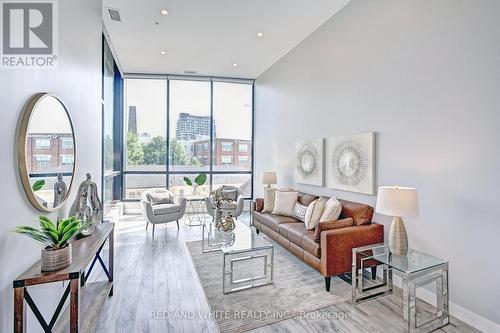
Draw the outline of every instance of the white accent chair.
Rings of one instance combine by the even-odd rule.
[[[242,192],[238,187],[226,185],[223,185],[222,188],[223,191],[235,191],[236,194],[233,200],[220,208],[224,211],[230,211],[233,217],[236,219],[240,216],[243,211],[244,207],[244,196]],[[216,210],[215,204],[210,196],[205,198],[207,212],[213,219],[215,215],[215,208]]]
[[[152,236],[154,240],[155,225],[176,221],[177,223],[177,227],[179,230],[179,220],[183,217],[186,207],[186,200],[182,197],[174,197],[168,190],[160,188],[152,189],[144,191],[141,195],[142,214],[146,221],[146,231],[150,222],[153,226]],[[151,199],[155,197],[161,197],[167,197],[163,199],[165,200],[157,201]],[[170,200],[167,198],[170,194]]]

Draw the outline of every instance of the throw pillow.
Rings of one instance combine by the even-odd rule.
[[[314,236],[314,241],[319,243],[320,241],[320,236],[322,231],[327,230],[340,228],[349,227],[354,225],[354,222],[352,218],[345,218],[345,219],[333,221],[325,222],[319,222],[315,229]]]
[[[295,205],[292,215],[294,217],[303,222],[305,221],[305,217],[308,206],[302,204],[298,202],[296,202]]]
[[[232,201],[236,201],[237,199],[238,194],[237,190],[222,189],[222,199]]]
[[[319,198],[318,196],[300,192],[298,198],[298,202],[304,205],[308,206],[315,200]]]
[[[326,222],[331,221],[338,220],[342,210],[342,206],[338,200],[334,197],[332,197],[326,202],[324,210],[320,218],[320,222]]]
[[[274,208],[272,212],[275,215],[292,216],[293,211],[296,203],[297,202],[298,192],[289,192],[275,191],[275,195]]]
[[[274,208],[275,198],[275,189],[271,188],[265,188],[264,191],[264,205],[262,211],[264,213],[270,213],[272,212]]]
[[[169,191],[167,190],[162,190],[160,191],[151,191],[146,194],[146,198],[150,203],[155,204],[165,204],[172,203],[174,195]]]
[[[306,229],[307,230],[311,230],[315,228],[315,227],[319,222],[319,221],[324,209],[324,201],[323,197],[318,199],[314,200],[308,207],[304,221]]]

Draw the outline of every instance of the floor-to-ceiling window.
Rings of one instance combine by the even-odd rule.
[[[166,130],[167,82],[163,80],[126,79],[124,86],[124,135],[124,199],[139,199],[143,190],[148,188],[165,187],[166,183],[167,160],[166,155],[167,146],[166,141],[167,135]]]
[[[116,126],[120,124],[119,110],[121,106],[121,84],[122,80],[119,72],[117,68],[110,48],[105,38],[103,36],[103,55],[102,78],[102,198],[105,205],[121,197],[119,190],[121,186],[121,160],[118,153],[120,150],[120,127]],[[63,158],[62,163],[70,163],[71,158]],[[62,145],[66,144],[63,140]]]
[[[171,77],[167,78],[126,78],[124,85],[124,104],[123,125],[124,129],[123,196],[124,200],[137,200],[145,189],[161,187],[168,188],[177,195],[189,195],[193,193],[193,187],[186,184],[185,177],[193,180],[200,174],[206,174],[206,183],[196,188],[197,195],[207,196],[210,191],[224,185],[233,185],[239,187],[247,198],[252,198],[253,118],[253,82],[244,80],[223,80],[207,78]]]

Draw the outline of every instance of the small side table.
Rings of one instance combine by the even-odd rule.
[[[205,220],[205,214],[206,210],[205,205],[205,197],[201,196],[194,195],[190,195],[185,197],[187,204],[187,211],[186,216],[187,218],[184,223],[190,227],[203,225],[206,221]]]
[[[389,294],[393,293],[392,273],[395,272],[403,278],[403,310],[404,326],[402,332],[430,332],[449,324],[448,264],[446,261],[412,249],[405,255],[398,255],[390,253],[388,246],[384,244],[377,244],[353,249],[352,264],[352,300],[356,304]],[[430,283],[436,283],[437,308],[434,318],[422,323],[417,322],[416,288]],[[365,281],[363,274],[364,269],[372,266],[383,266],[383,279],[382,283],[377,284],[372,281]]]

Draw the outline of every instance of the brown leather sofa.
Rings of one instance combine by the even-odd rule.
[[[291,217],[262,213],[263,205],[263,199],[257,198],[253,204],[253,221],[257,234],[261,231],[325,276],[326,291],[330,290],[331,277],[352,271],[352,248],[384,242],[384,229],[382,225],[372,222],[374,208],[368,205],[339,199],[342,205],[342,212],[338,220],[334,224],[352,225],[350,226],[325,230],[321,227],[316,230],[306,230],[303,222]],[[300,193],[298,201],[307,205],[318,197],[302,193]],[[372,267],[373,279],[376,273],[376,267]]]

